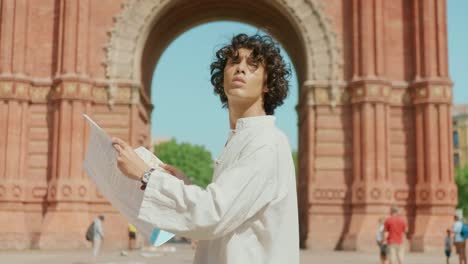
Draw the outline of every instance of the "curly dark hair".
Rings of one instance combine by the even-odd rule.
[[[251,55],[255,61],[264,65],[267,76],[266,81],[268,89],[263,98],[265,111],[267,115],[273,115],[276,108],[281,105],[288,94],[289,86],[289,79],[291,72],[290,67],[284,61],[277,43],[268,35],[261,35],[257,34],[250,36],[243,34],[238,34],[232,38],[231,43],[223,47],[216,52],[216,59],[210,64],[211,74],[211,82],[214,87],[214,92],[219,95],[224,107],[228,107],[227,103],[228,99],[224,91],[223,83],[224,81],[224,69],[229,58],[233,58],[238,54],[238,50],[242,48],[248,49],[252,51]]]

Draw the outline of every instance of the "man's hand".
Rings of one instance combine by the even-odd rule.
[[[145,172],[149,170],[150,168],[135,152],[132,147],[122,140],[118,138],[114,137],[112,140],[112,144],[118,154],[117,161],[117,165],[121,172],[129,178],[136,180],[140,180]]]
[[[170,165],[166,164],[162,164],[159,166],[177,178],[185,182],[183,183],[190,186],[192,183],[192,181],[179,169]]]

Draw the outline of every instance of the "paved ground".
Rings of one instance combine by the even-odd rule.
[[[193,251],[188,244],[169,244],[165,252],[135,251],[129,252],[127,256],[121,256],[120,251],[104,251],[101,256],[93,260],[89,250],[59,251],[40,251],[36,250],[20,251],[0,251],[0,264],[85,264],[89,263],[110,264],[141,264],[160,263],[181,264],[192,263]],[[372,253],[352,252],[327,252],[301,251],[301,264],[312,263],[323,263],[330,264],[335,263],[358,264],[371,264],[378,263],[377,255]],[[440,254],[423,254],[411,253],[406,255],[407,264],[436,264],[445,263],[443,252]],[[451,263],[458,263],[455,257],[451,257]]]

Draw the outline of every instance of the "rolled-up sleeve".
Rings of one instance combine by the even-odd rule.
[[[210,240],[228,234],[252,217],[273,200],[276,192],[277,164],[277,152],[273,146],[262,146],[242,156],[218,176],[216,180],[204,189],[194,185],[185,185],[182,181],[167,173],[156,170],[151,177],[144,195],[138,218],[151,223],[157,227],[176,234],[200,240]]]

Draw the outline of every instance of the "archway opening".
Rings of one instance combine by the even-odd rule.
[[[185,142],[205,146],[215,158],[219,155],[225,142],[229,130],[228,123],[227,109],[221,109],[221,103],[218,96],[214,94],[210,79],[209,66],[214,57],[215,50],[229,42],[233,35],[240,33],[254,34],[259,33],[266,33],[251,25],[230,21],[218,21],[196,26],[178,36],[167,48],[160,57],[155,68],[151,86],[151,101],[155,107],[151,120],[153,141],[158,142],[172,138]],[[297,129],[297,115],[295,109],[298,102],[298,84],[296,72],[287,53],[282,48],[282,53],[285,60],[291,66],[290,90],[284,104],[275,111],[278,126],[286,133],[290,141],[293,151],[297,151],[298,134]]]

